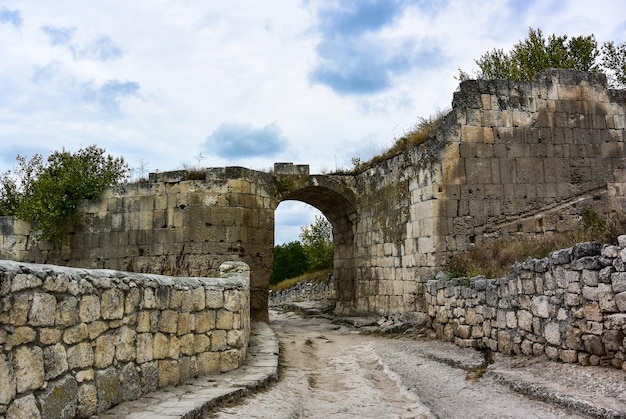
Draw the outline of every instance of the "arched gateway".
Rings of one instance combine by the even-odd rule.
[[[421,145],[350,175],[309,175],[308,167],[279,162],[271,173],[233,167],[151,174],[149,180],[108,190],[100,200],[85,202],[83,223],[74,230],[63,247],[37,241],[27,225],[11,218],[0,218],[0,258],[92,268],[107,268],[174,275],[213,276],[224,260],[241,260],[251,266],[251,310],[255,318],[267,319],[267,293],[274,246],[274,211],[283,200],[299,200],[317,207],[332,224],[335,244],[334,274],[338,285],[338,314],[373,312],[382,314],[424,310],[424,285],[428,275],[440,268],[449,255],[491,238],[509,235],[541,235],[569,229],[579,222],[581,212],[590,206],[598,214],[626,211],[626,162],[624,155],[626,136],[626,90],[608,90],[604,75],[562,70],[546,70],[530,83],[503,81],[464,81],[454,96],[452,107],[434,136]]]

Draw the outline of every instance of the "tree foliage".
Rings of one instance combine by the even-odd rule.
[[[553,35],[546,39],[540,29],[534,29],[530,27],[527,38],[514,45],[511,51],[506,52],[502,49],[495,49],[482,55],[479,59],[474,61],[480,69],[473,76],[459,69],[459,79],[464,80],[472,78],[481,79],[509,79],[519,81],[531,81],[539,71],[549,68],[558,68],[592,72],[606,72],[611,87],[622,87],[626,85],[626,43],[617,46],[612,42],[606,42],[600,50],[594,35],[573,37],[569,39],[566,35],[559,36]]]
[[[45,163],[41,155],[36,154],[29,161],[23,156],[17,156],[18,167],[1,175],[0,180],[0,215],[11,215],[28,222],[36,229],[41,231],[41,239],[61,243],[71,227],[80,222],[79,203],[86,199],[97,199],[107,187],[117,184],[125,179],[129,170],[123,159],[104,154],[104,150],[93,145],[79,150],[73,154],[65,150],[52,153]]]
[[[309,266],[309,270],[314,271],[322,269],[332,268],[333,264],[333,245],[332,226],[324,217],[316,216],[314,223],[306,227],[301,228],[300,238],[302,242],[304,250]]]
[[[314,223],[301,228],[300,241],[295,241],[274,247],[274,258],[270,280],[270,284],[276,284],[286,279],[290,279],[301,275],[308,272],[312,272],[333,268],[333,256],[332,225],[323,217],[316,217]]]
[[[298,241],[292,241],[292,242],[274,247],[274,258],[270,280],[270,284],[276,284],[286,279],[294,278],[303,274],[308,271],[308,264],[302,244]]]

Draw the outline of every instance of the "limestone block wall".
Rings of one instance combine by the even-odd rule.
[[[584,243],[554,252],[544,259],[530,259],[513,267],[506,278],[490,279],[483,277],[449,280],[444,277],[428,280],[425,296],[429,316],[438,337],[465,347],[485,348],[507,354],[545,355],[554,360],[585,365],[612,365],[617,368],[626,368],[626,236],[620,236],[619,246]]]
[[[253,311],[266,315],[267,287],[272,264],[274,232],[274,209],[277,204],[270,198],[271,182],[268,174],[237,167],[226,167],[191,172],[183,171],[152,174],[149,180],[106,190],[101,199],[85,202],[83,208],[83,221],[70,235],[67,242],[61,245],[38,241],[36,232],[31,231],[28,224],[10,217],[0,217],[1,246],[0,258],[36,263],[48,263],[93,269],[109,269],[177,276],[193,276],[208,277],[218,275],[220,265],[224,260],[242,261],[248,264],[253,272],[251,287],[251,303]]]
[[[579,225],[581,211],[590,206],[598,215],[625,211],[624,196],[626,181],[624,146],[626,135],[626,91],[608,90],[604,75],[563,70],[548,70],[539,74],[534,81],[525,83],[502,80],[465,81],[454,95],[452,109],[445,117],[435,137],[354,177],[358,212],[354,241],[356,279],[354,286],[352,307],[338,301],[339,311],[388,313],[426,310],[424,297],[426,279],[441,268],[449,256],[479,243],[511,235],[541,235],[567,231]]]
[[[222,264],[222,278],[180,278],[106,270],[90,270],[0,261],[0,416],[8,418],[21,417],[63,418],[88,417],[103,411],[120,402],[135,399],[158,388],[181,383],[192,377],[235,369],[244,362],[250,330],[249,307],[249,268],[243,263],[234,262]]]

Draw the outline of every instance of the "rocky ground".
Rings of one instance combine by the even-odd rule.
[[[206,418],[435,418],[576,418],[591,417],[626,418],[626,377],[623,371],[605,367],[583,367],[552,362],[541,358],[516,358],[495,356],[492,363],[490,355],[430,339],[418,327],[419,319],[396,318],[378,319],[355,318],[335,319],[323,314],[329,308],[320,303],[297,303],[289,308],[315,316],[303,316],[288,310],[271,310],[271,325],[281,341],[281,358],[278,383],[235,404],[213,411]]]

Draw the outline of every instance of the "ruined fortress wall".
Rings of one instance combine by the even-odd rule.
[[[0,217],[0,257],[30,262],[180,275],[210,276],[223,260],[242,260],[251,266],[251,310],[259,318],[267,318],[267,295],[274,245],[274,211],[281,201],[291,199],[309,203],[322,211],[334,226],[337,314],[376,313],[384,314],[425,310],[424,291],[426,278],[440,269],[450,255],[481,242],[504,236],[549,234],[568,230],[579,223],[581,211],[590,206],[597,214],[626,211],[626,184],[624,150],[626,118],[626,91],[608,91],[604,75],[562,70],[546,70],[530,83],[499,80],[463,82],[454,96],[451,109],[433,139],[358,174],[309,176],[308,167],[277,163],[274,174],[234,167],[153,174],[148,181],[108,190],[100,200],[84,203],[84,223],[70,234],[69,242],[61,247],[37,241],[24,222]]]
[[[500,80],[463,82],[435,138],[356,176],[356,193],[359,216],[355,228],[356,275],[353,311],[386,313],[408,311],[424,311],[424,285],[428,276],[441,268],[448,256],[478,243],[499,237],[514,235],[537,235],[565,231],[579,225],[581,211],[590,206],[599,214],[624,211],[625,171],[624,147],[626,119],[626,91],[607,91],[605,75],[562,70],[546,70],[530,84]]]
[[[83,210],[83,222],[70,234],[68,243],[61,246],[37,240],[27,223],[8,217],[0,217],[0,229],[2,233],[0,257],[33,263],[49,263],[95,269],[101,268],[176,276],[194,276],[209,277],[219,274],[219,265],[226,260],[240,260],[250,265],[253,273],[251,283],[251,306],[254,313],[266,313],[267,287],[271,270],[273,251],[275,202],[270,197],[265,186],[271,183],[266,174],[238,167],[228,167],[192,172],[182,171],[151,175],[149,180],[106,190],[101,199],[85,202]]]
[[[620,236],[620,246],[587,243],[554,252],[544,259],[530,259],[513,267],[506,278],[490,279],[483,277],[451,281],[444,277],[428,281],[425,295],[428,313],[438,337],[465,347],[485,348],[507,354],[545,355],[554,360],[585,365],[609,365],[626,369],[626,348],[624,339],[626,330],[626,236]]]
[[[167,386],[180,384],[192,377],[235,369],[244,362],[250,331],[249,306],[249,268],[244,263],[232,262],[221,266],[223,278],[179,278],[105,270],[89,270],[1,261],[0,266],[0,416],[57,418],[64,417],[89,417],[123,401],[136,399],[145,393]]]

